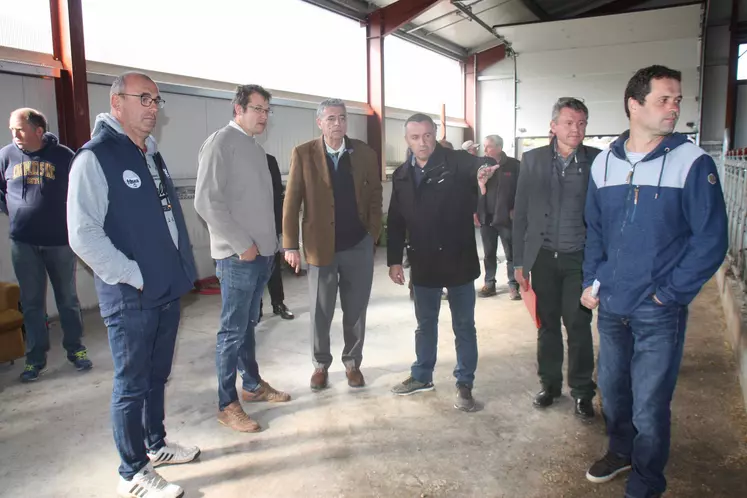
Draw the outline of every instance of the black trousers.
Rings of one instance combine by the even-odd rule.
[[[485,285],[489,287],[496,287],[497,260],[498,238],[501,241],[506,259],[507,267],[507,280],[510,288],[518,290],[519,286],[515,279],[512,252],[512,227],[495,227],[488,225],[482,225],[480,231],[484,253],[485,279]]]
[[[271,303],[273,306],[281,304],[284,302],[284,292],[281,272],[281,268],[283,261],[283,255],[279,252],[275,254],[274,268],[267,285],[271,299]]]
[[[582,275],[583,251],[572,253],[557,253],[542,248],[531,270],[531,283],[537,298],[537,311],[541,324],[538,334],[538,346],[537,351],[538,373],[543,388],[559,395],[563,384],[563,376],[562,369],[564,357],[563,335],[561,329],[561,319],[566,329],[568,346],[568,384],[571,389],[571,395],[577,399],[591,399],[595,394],[596,385],[593,380],[594,361],[593,344],[591,328],[592,312],[580,304],[583,279]]]

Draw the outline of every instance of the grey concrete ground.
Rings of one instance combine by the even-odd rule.
[[[287,303],[298,316],[294,322],[268,316],[256,332],[263,376],[275,386],[293,393],[294,401],[283,405],[252,404],[245,409],[265,427],[260,434],[238,434],[216,422],[215,337],[220,305],[218,296],[190,296],[184,300],[183,320],[174,367],[167,394],[167,427],[170,439],[203,448],[198,463],[161,468],[163,476],[184,486],[187,497],[570,497],[623,497],[623,478],[606,485],[593,485],[584,479],[586,467],[606,450],[602,418],[587,426],[572,417],[572,402],[566,392],[558,404],[543,412],[531,408],[531,400],[538,387],[535,375],[535,331],[522,302],[510,302],[505,293],[477,302],[480,359],[474,393],[483,408],[469,415],[453,409],[454,344],[447,305],[442,311],[439,361],[435,374],[436,391],[400,399],[389,394],[390,386],[404,379],[413,358],[414,315],[406,290],[388,282],[383,251],[378,253],[363,367],[369,387],[355,392],[347,387],[339,355],[342,346],[339,309],[333,327],[333,351],[337,359],[331,371],[331,389],[314,395],[308,388],[311,366],[306,279],[286,276]],[[80,374],[64,361],[55,324],[49,372],[35,384],[23,385],[16,381],[23,365],[0,366],[0,497],[114,497],[118,460],[111,438],[109,408],[112,368],[104,327],[95,312],[86,314],[86,342],[96,367],[91,372]],[[711,283],[693,306],[685,358],[673,408],[673,444],[669,475],[671,497],[747,497],[747,426],[731,359],[724,342],[723,321],[715,290]]]

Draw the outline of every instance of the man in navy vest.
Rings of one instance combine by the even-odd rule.
[[[143,73],[129,72],[117,77],[110,90],[111,113],[97,116],[91,140],[81,148],[71,164],[67,214],[70,246],[94,272],[101,314],[107,327],[114,366],[114,376],[111,412],[115,443],[121,459],[118,493],[121,497],[177,498],[183,495],[182,488],[161,478],[153,468],[161,464],[185,463],[194,460],[201,451],[195,447],[183,447],[165,440],[164,415],[164,386],[170,374],[180,316],[180,298],[192,289],[196,271],[186,225],[170,175],[151,135],[159,110],[165,104],[155,83]]]

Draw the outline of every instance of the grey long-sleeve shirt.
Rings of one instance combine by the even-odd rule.
[[[211,254],[214,259],[222,259],[235,255],[241,255],[253,245],[257,246],[260,255],[273,256],[279,248],[274,219],[274,203],[272,181],[265,152],[261,146],[235,124],[230,124],[210,135],[201,147],[198,158],[199,162],[194,204],[197,212],[207,223],[211,242]]]

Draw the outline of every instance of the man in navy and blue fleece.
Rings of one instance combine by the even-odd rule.
[[[83,146],[74,159],[71,168],[67,215],[71,247],[94,272],[101,314],[107,328],[114,369],[111,414],[115,443],[121,459],[118,495],[122,497],[179,498],[184,493],[181,487],[167,482],[152,468],[160,465],[185,463],[194,460],[201,451],[196,447],[184,447],[166,440],[164,398],[165,384],[170,375],[180,317],[180,298],[192,289],[196,271],[186,224],[170,174],[151,134],[160,108],[164,105],[157,86],[146,74],[130,72],[116,78],[110,90],[111,113],[97,116],[91,140]]]
[[[673,132],[679,116],[682,97],[680,72],[661,66],[652,66],[638,71],[628,83],[625,93],[625,108],[631,127],[597,157],[593,165],[585,209],[587,227],[582,304],[591,309],[599,306],[598,322],[599,340],[598,378],[609,439],[608,453],[588,469],[587,478],[594,483],[607,482],[621,472],[633,469],[627,483],[626,498],[645,498],[661,496],[666,487],[664,472],[670,448],[670,406],[681,362],[689,304],[723,262],[728,244],[725,205],[716,167],[712,158],[682,135]]]
[[[73,153],[70,149],[60,144],[56,136],[47,132],[47,120],[41,112],[28,108],[21,108],[11,112],[9,126],[14,142],[0,150],[0,210],[9,216],[12,264],[20,286],[27,347],[25,367],[20,377],[23,382],[35,381],[46,369],[48,351],[50,347],[46,316],[47,275],[52,284],[63,333],[63,346],[67,352],[67,359],[79,370],[88,370],[93,366],[81,341],[83,330],[81,311],[76,289],[76,272],[77,258],[68,243],[65,209],[68,186],[68,175]]]

